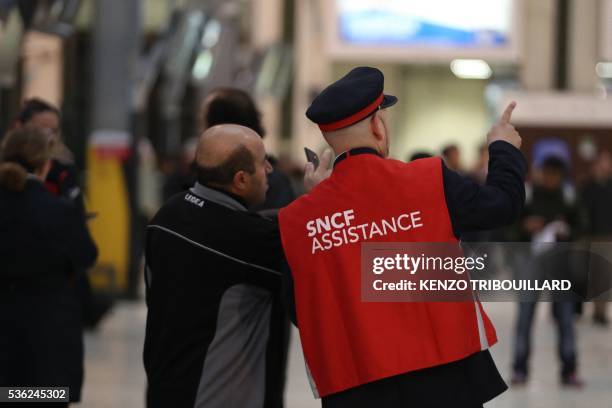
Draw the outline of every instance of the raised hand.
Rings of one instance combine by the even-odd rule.
[[[315,169],[313,164],[309,162],[307,163],[305,168],[304,185],[306,192],[310,192],[314,187],[322,181],[330,176],[331,172],[330,166],[332,159],[333,154],[331,149],[326,149],[322,154],[320,159],[320,163],[316,170]]]
[[[517,105],[517,102],[511,102],[505,110],[497,123],[493,125],[487,136],[487,141],[489,145],[496,141],[504,141],[510,143],[518,149],[520,149],[522,142],[522,138],[511,123],[512,114]]]

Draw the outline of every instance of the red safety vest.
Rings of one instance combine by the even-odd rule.
[[[331,176],[307,194],[279,212],[279,220],[283,247],[293,276],[297,318],[304,355],[312,379],[315,394],[321,397],[384,378],[459,360],[487,348],[497,341],[495,330],[479,302],[412,302],[361,302],[360,242],[458,242],[453,232],[444,194],[441,162],[439,158],[424,159],[407,164],[370,154],[362,154],[347,158],[336,165]],[[337,233],[334,238],[320,234],[329,227],[335,230],[379,220],[415,211],[417,227],[382,236],[377,234],[372,237],[360,229],[349,234]],[[354,241],[355,234],[359,235],[359,242],[346,242]]]

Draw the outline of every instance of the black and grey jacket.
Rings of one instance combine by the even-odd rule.
[[[283,258],[278,230],[275,223],[250,212],[237,200],[222,192],[197,184],[192,189],[175,196],[164,205],[148,226],[146,242],[146,296],[148,311],[144,355],[144,362],[148,380],[147,407],[257,408],[282,406],[282,384],[279,351],[286,335],[285,313],[280,302],[280,263]]]

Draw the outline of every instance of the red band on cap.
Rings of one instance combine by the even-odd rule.
[[[360,121],[368,116],[378,108],[382,103],[384,99],[384,93],[380,93],[382,94],[372,103],[363,109],[356,113],[344,119],[334,122],[326,124],[320,124],[318,125],[321,130],[327,132],[341,129],[349,126]]]

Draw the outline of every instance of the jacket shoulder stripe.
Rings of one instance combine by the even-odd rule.
[[[200,243],[190,239],[172,230],[162,226],[158,225],[150,225],[146,228],[152,229],[156,229],[165,232],[183,240],[193,245],[210,252],[223,257],[229,259],[242,265],[251,267],[277,275],[281,276],[281,273],[272,269],[267,268],[263,266],[247,262],[231,256],[206,246]]]

